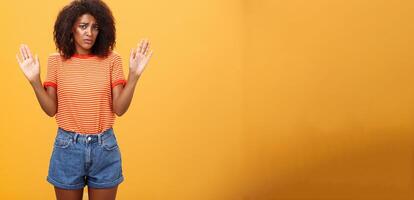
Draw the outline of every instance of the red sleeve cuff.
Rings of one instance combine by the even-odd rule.
[[[44,86],[45,89],[47,86],[51,86],[55,88],[56,89],[57,88],[57,84],[53,82],[44,82],[43,86]]]
[[[113,88],[118,85],[121,84],[124,86],[125,86],[126,82],[127,81],[123,79],[119,79],[121,80],[118,80],[112,83],[112,88]]]

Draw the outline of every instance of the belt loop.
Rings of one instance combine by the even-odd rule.
[[[98,142],[100,146],[102,143],[101,138],[101,134],[98,134]]]
[[[75,133],[74,139],[74,143],[78,142],[77,141],[78,133]]]

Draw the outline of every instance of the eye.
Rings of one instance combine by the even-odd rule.
[[[83,24],[79,26],[81,27],[79,28],[85,29],[87,26],[85,24]]]

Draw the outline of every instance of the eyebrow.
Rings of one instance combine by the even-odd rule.
[[[85,22],[81,22],[78,24],[90,24],[86,22]],[[96,23],[94,23],[94,25],[99,25]]]

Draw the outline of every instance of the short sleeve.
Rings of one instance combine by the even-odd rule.
[[[124,86],[125,86],[126,82],[123,71],[122,60],[120,56],[116,53],[114,53],[111,69],[111,87],[113,88],[118,85],[121,84]]]
[[[46,78],[43,85],[45,89],[48,86],[53,86],[51,87],[57,88],[57,73],[58,61],[59,55],[55,54],[53,54],[48,57],[47,66],[47,71]]]

